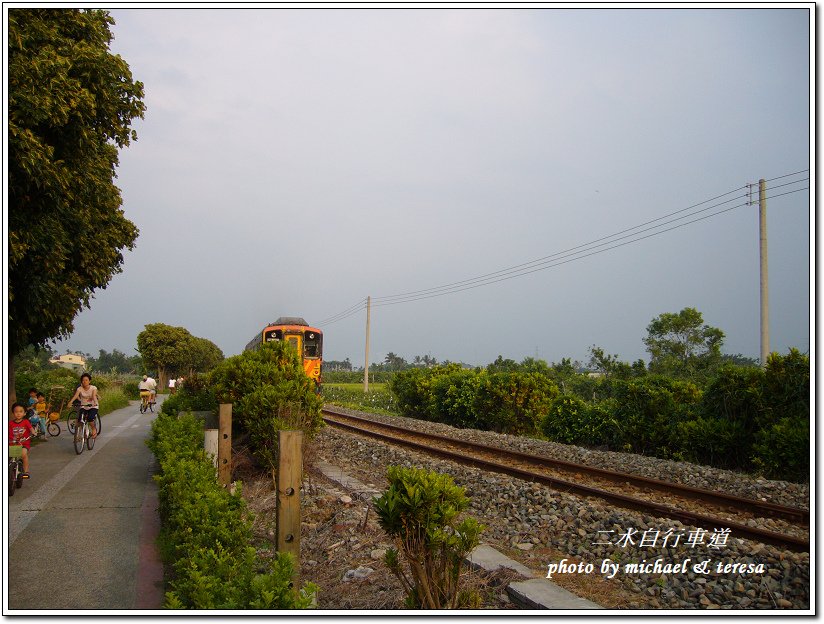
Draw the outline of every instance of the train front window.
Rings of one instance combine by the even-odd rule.
[[[304,357],[311,358],[316,358],[321,356],[321,336],[318,332],[310,331],[304,331]]]
[[[272,330],[265,332],[264,338],[264,342],[273,342],[282,340],[282,330],[276,329],[277,330]]]

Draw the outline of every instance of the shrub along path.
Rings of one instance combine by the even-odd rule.
[[[162,601],[162,569],[155,554],[152,522],[156,519],[155,485],[150,478],[155,467],[154,458],[145,443],[154,414],[140,415],[137,401],[131,401],[130,406],[103,416],[103,431],[93,449],[78,456],[63,421],[60,436],[37,443],[32,447],[30,469],[32,476],[8,501],[9,530],[6,539],[8,558],[8,595],[3,612],[29,610],[93,610],[159,609]]]

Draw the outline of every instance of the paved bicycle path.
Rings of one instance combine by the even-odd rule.
[[[102,434],[97,438],[94,449],[77,456],[70,434],[61,420],[61,434],[33,446],[30,457],[30,479],[8,500],[7,570],[8,590],[3,613],[35,610],[34,615],[46,610],[156,610],[162,607],[162,571],[154,541],[157,530],[157,489],[151,477],[155,470],[155,459],[145,444],[154,414],[140,414],[137,401],[132,401],[130,406],[103,416]]]

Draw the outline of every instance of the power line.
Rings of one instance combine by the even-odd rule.
[[[809,172],[809,169],[805,169],[794,173],[787,174],[780,176],[764,180],[766,181],[764,182],[769,182],[773,180],[779,179],[792,176],[797,175],[801,173]]]
[[[574,257],[528,270],[523,270],[513,274],[495,279],[489,279],[479,283],[434,293],[417,295],[394,301],[386,301],[379,303],[373,303],[374,307],[393,305],[427,299],[472,289],[511,279],[555,267],[621,247],[677,229],[684,226],[729,212],[735,209],[749,205],[747,201],[709,215],[705,215],[696,219],[656,232],[596,251],[583,250],[576,252]],[[790,191],[769,197],[767,199],[779,197],[809,189],[805,188]],[[592,252],[581,255],[585,251]]]
[[[366,297],[349,308],[322,321],[318,322],[318,325],[329,325],[344,319],[364,309],[366,304]]]
[[[751,204],[751,200],[665,229],[659,229],[666,225],[689,218],[741,198],[748,198],[748,195],[740,195],[667,221],[669,217],[690,211],[705,204],[749,188],[749,184],[714,197],[604,237],[540,258],[476,277],[431,288],[381,297],[373,298],[372,303],[375,307],[394,305],[432,298],[473,289],[552,268],[650,238]],[[318,325],[329,325],[348,318],[366,308],[366,297],[352,306],[318,323]],[[807,177],[772,187],[770,191],[806,181],[811,178]],[[771,178],[764,181],[772,181],[808,172],[809,168],[800,171]],[[768,196],[767,200],[809,189],[809,186],[783,193]],[[638,235],[654,230],[660,230],[643,236]],[[659,224],[645,229],[639,229],[654,223]],[[618,244],[613,244],[626,239],[632,239]]]
[[[403,298],[414,295],[428,293],[485,280],[492,277],[509,274],[530,267],[553,261],[552,259],[580,249],[594,246],[598,247],[597,243],[611,239],[621,240],[627,236],[616,238],[623,234],[689,210],[747,188],[743,186],[680,210],[675,211],[657,218],[583,244],[530,261],[476,277],[452,283],[426,289],[393,295],[373,298],[374,302],[382,302],[392,299]],[[735,197],[718,204],[696,211],[694,215],[735,200]],[[671,222],[669,221],[628,236],[632,236],[641,232],[656,228]],[[692,215],[685,215],[672,221],[676,221]]]

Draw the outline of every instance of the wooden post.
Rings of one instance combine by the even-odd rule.
[[[300,488],[302,480],[302,450],[303,432],[299,430],[293,431],[279,431],[279,461],[277,475],[277,526],[276,547],[278,552],[289,552],[294,555],[296,564],[296,575],[299,568],[300,556]]]
[[[224,486],[228,486],[231,480],[231,460],[232,404],[219,404],[219,428],[218,451],[218,482]]]

